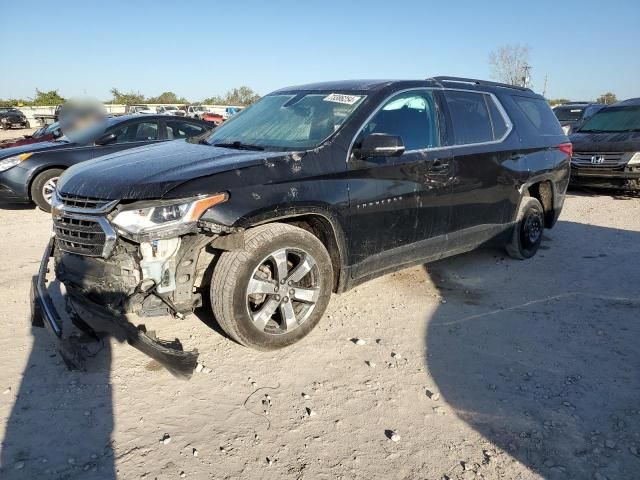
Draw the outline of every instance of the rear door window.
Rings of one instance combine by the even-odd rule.
[[[462,145],[484,143],[499,140],[507,133],[509,127],[504,117],[501,113],[492,96],[484,93],[461,91],[445,90],[444,94],[450,114],[454,134],[453,145]]]
[[[531,124],[540,135],[565,135],[558,120],[546,101],[542,99],[517,95],[511,96],[516,104]]]
[[[199,135],[205,132],[205,128],[202,126],[192,124],[188,122],[182,121],[166,121],[166,138],[170,140],[176,139],[187,138]]]
[[[136,142],[157,140],[159,137],[159,127],[157,122],[153,122],[145,121],[147,122],[131,123],[115,129],[112,131],[116,136],[115,143],[121,144],[122,143]]]

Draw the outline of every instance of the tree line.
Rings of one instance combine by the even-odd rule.
[[[221,96],[214,96],[206,98],[199,102],[193,102],[184,97],[180,97],[173,92],[169,91],[164,92],[157,96],[148,97],[139,92],[131,91],[127,92],[123,92],[116,88],[110,89],[111,97],[103,103],[126,104],[185,104],[196,103],[220,105],[231,105],[246,106],[256,102],[261,96],[248,86],[242,86],[230,90]],[[37,89],[34,97],[26,98],[0,99],[0,107],[21,106],[50,106],[63,104],[67,99],[60,95],[58,90],[53,90],[45,91]]]

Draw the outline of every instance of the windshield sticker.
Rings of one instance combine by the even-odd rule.
[[[344,104],[351,105],[355,104],[362,96],[333,93],[323,99],[324,101]]]

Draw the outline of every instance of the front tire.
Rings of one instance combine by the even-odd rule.
[[[51,212],[51,201],[58,180],[64,169],[48,169],[36,176],[31,185],[31,199],[40,209],[48,213]]]
[[[516,259],[522,260],[530,258],[534,256],[538,250],[542,240],[544,229],[544,210],[541,204],[536,198],[530,197],[524,197],[521,203],[511,240],[506,247],[507,253],[512,257]]]
[[[228,335],[241,344],[259,350],[273,350],[293,344],[308,334],[320,320],[330,300],[333,282],[333,271],[330,255],[317,237],[303,229],[285,224],[275,223],[255,227],[245,233],[245,249],[222,253],[213,273],[210,296],[214,315],[219,324]]]

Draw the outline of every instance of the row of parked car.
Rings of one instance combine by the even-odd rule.
[[[173,105],[163,106],[159,106],[154,109],[147,105],[132,105],[127,107],[126,111],[130,114],[136,113],[141,114],[161,114],[179,116],[199,119],[213,123],[217,125],[228,119],[243,109],[239,107],[226,107],[221,111],[215,111],[202,105],[188,105],[180,107]]]

